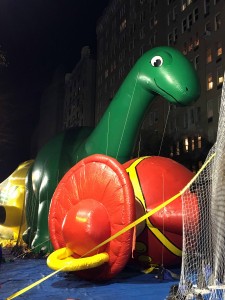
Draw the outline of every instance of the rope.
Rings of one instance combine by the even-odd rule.
[[[139,74],[138,72],[136,79],[133,91],[131,98],[131,99],[128,110],[124,125],[122,132],[120,141],[118,146],[118,150],[115,158],[117,159],[118,158],[118,154],[120,150],[121,145],[125,130],[127,122],[131,107],[132,101],[133,103],[134,93],[136,88],[137,82],[138,76],[139,78]]]
[[[159,150],[158,155],[159,156],[161,152],[163,142],[165,135],[165,133],[168,121],[170,110],[171,105],[169,105],[169,109],[168,110],[165,124],[162,137]]]

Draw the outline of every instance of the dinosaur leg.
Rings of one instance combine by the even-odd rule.
[[[32,248],[34,253],[40,253],[44,254],[52,252],[53,248],[51,242],[50,242],[48,226],[48,216],[50,201],[49,199],[45,199],[47,200],[43,201],[39,204],[38,213],[37,230],[34,238],[32,244]]]

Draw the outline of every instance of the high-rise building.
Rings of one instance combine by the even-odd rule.
[[[94,126],[94,118],[95,96],[95,70],[96,63],[91,54],[89,47],[86,46],[81,49],[81,58],[71,73],[66,74],[65,83],[64,113],[63,120],[63,127],[66,128],[82,126]]]
[[[201,81],[201,95],[198,101],[192,105],[185,108],[171,106],[160,97],[152,104],[143,124],[142,129],[154,135],[156,140],[166,136],[171,141],[167,145],[171,157],[185,156],[189,159],[188,153],[193,153],[201,161],[200,153],[203,149],[204,140],[211,143],[215,142],[218,121],[221,91],[225,67],[224,53],[225,45],[225,4],[224,0],[111,0],[97,24],[97,54],[96,87],[96,122],[98,122],[103,113],[136,60],[147,50],[156,46],[168,45],[179,49],[194,65]]]

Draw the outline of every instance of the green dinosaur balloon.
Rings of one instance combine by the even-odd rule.
[[[122,84],[96,128],[92,130],[88,128],[74,129],[66,131],[57,136],[46,144],[39,152],[33,166],[32,172],[28,173],[28,180],[27,209],[30,205],[38,205],[38,211],[36,210],[34,214],[34,220],[37,215],[37,224],[32,223],[31,218],[32,214],[28,213],[27,218],[28,226],[31,225],[31,235],[36,231],[32,244],[34,251],[38,252],[44,246],[46,251],[51,252],[52,248],[49,240],[48,225],[48,214],[50,202],[55,189],[62,176],[75,164],[83,158],[96,153],[106,154],[117,159],[119,162],[124,163],[130,159],[137,135],[145,114],[150,104],[157,95],[161,95],[171,103],[182,105],[186,105],[198,98],[200,94],[200,85],[195,70],[191,64],[180,52],[173,48],[167,47],[160,47],[152,49],[143,55],[136,63]]]

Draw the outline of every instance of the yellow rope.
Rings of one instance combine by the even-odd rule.
[[[113,240],[127,231],[134,227],[160,210],[172,202],[184,193],[191,185],[197,178],[200,174],[211,161],[215,155],[215,153],[213,153],[209,158],[202,166],[198,172],[196,174],[184,188],[178,193],[160,205],[150,211],[118,232],[106,240],[89,251],[81,257],[86,256],[92,252]],[[7,300],[10,300],[15,298],[31,289],[46,280],[53,276],[68,266],[66,264],[64,267],[56,271],[37,281],[32,284],[8,297]]]

